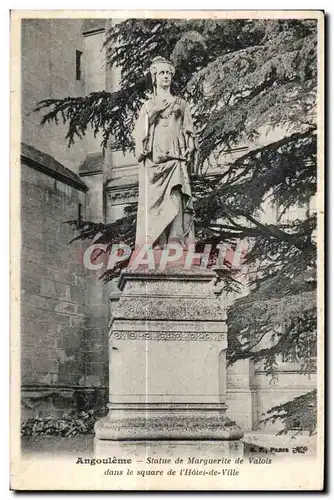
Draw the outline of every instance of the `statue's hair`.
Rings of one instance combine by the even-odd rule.
[[[157,70],[157,65],[162,63],[167,64],[170,66],[172,73],[173,76],[175,73],[175,67],[173,63],[165,58],[160,56],[158,56],[153,59],[150,67],[150,71],[152,79],[152,82],[155,83],[156,76]]]

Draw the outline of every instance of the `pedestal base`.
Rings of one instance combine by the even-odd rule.
[[[244,434],[236,424],[225,415],[227,407],[225,404],[175,404],[137,404],[109,405],[110,411],[106,417],[98,421],[95,426],[95,434],[97,438],[104,440],[165,440],[233,440],[240,439]]]

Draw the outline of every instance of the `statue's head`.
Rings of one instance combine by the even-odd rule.
[[[150,67],[150,71],[152,79],[153,86],[165,88],[169,88],[171,84],[172,78],[175,73],[175,67],[172,62],[160,56],[158,56],[153,59]]]

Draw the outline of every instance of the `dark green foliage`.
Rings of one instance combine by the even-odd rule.
[[[317,422],[317,393],[314,389],[305,395],[295,398],[291,401],[274,407],[269,411],[267,412],[268,416],[260,421],[263,423],[274,423],[278,420],[282,421],[285,426],[283,430],[278,433],[281,434],[285,434],[289,431],[293,431],[297,434],[302,431],[308,431],[310,435],[314,434],[316,432]]]
[[[89,126],[103,134],[102,146],[106,148],[111,137],[124,151],[133,147],[131,135],[137,112],[150,87],[148,68],[153,57],[159,55],[171,58],[176,64],[174,91],[186,98],[190,103],[198,135],[198,164],[192,181],[195,198],[195,224],[199,247],[207,242],[214,244],[221,241],[235,244],[242,239],[248,238],[250,248],[245,263],[249,269],[249,295],[237,297],[229,310],[229,345],[228,354],[230,362],[248,358],[261,363],[273,378],[277,370],[277,357],[281,355],[299,363],[302,371],[310,373],[316,344],[317,325],[316,296],[316,216],[309,207],[317,189],[317,131],[317,22],[312,20],[227,20],[129,19],[108,28],[105,41],[107,65],[121,67],[121,85],[117,93],[97,92],[85,97],[72,97],[44,101],[37,107],[44,112],[43,123],[61,119],[69,125],[67,137],[69,144],[83,135]],[[109,225],[72,221],[80,239],[92,239],[109,244],[123,242],[133,246],[135,227],[135,206],[131,206],[123,219]],[[239,288],[238,277],[226,270],[219,273],[227,291],[235,293]],[[263,223],[264,203],[273,203],[277,208],[278,215],[276,223]],[[295,206],[306,208],[304,217],[294,212]],[[115,276],[117,269],[103,276],[107,280]],[[234,148],[239,148],[237,154],[228,156]],[[303,397],[298,399],[298,405],[302,407]]]
[[[35,436],[53,436],[72,437],[79,434],[94,434],[94,425],[99,416],[93,409],[86,412],[82,412],[76,417],[64,415],[62,418],[56,419],[49,417],[36,417],[27,419],[21,426],[21,433],[22,437]]]

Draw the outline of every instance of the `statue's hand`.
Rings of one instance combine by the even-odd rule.
[[[169,105],[169,103],[167,99],[163,99],[161,102],[157,101],[154,105],[150,113],[153,119],[154,118],[159,114],[165,110]]]

